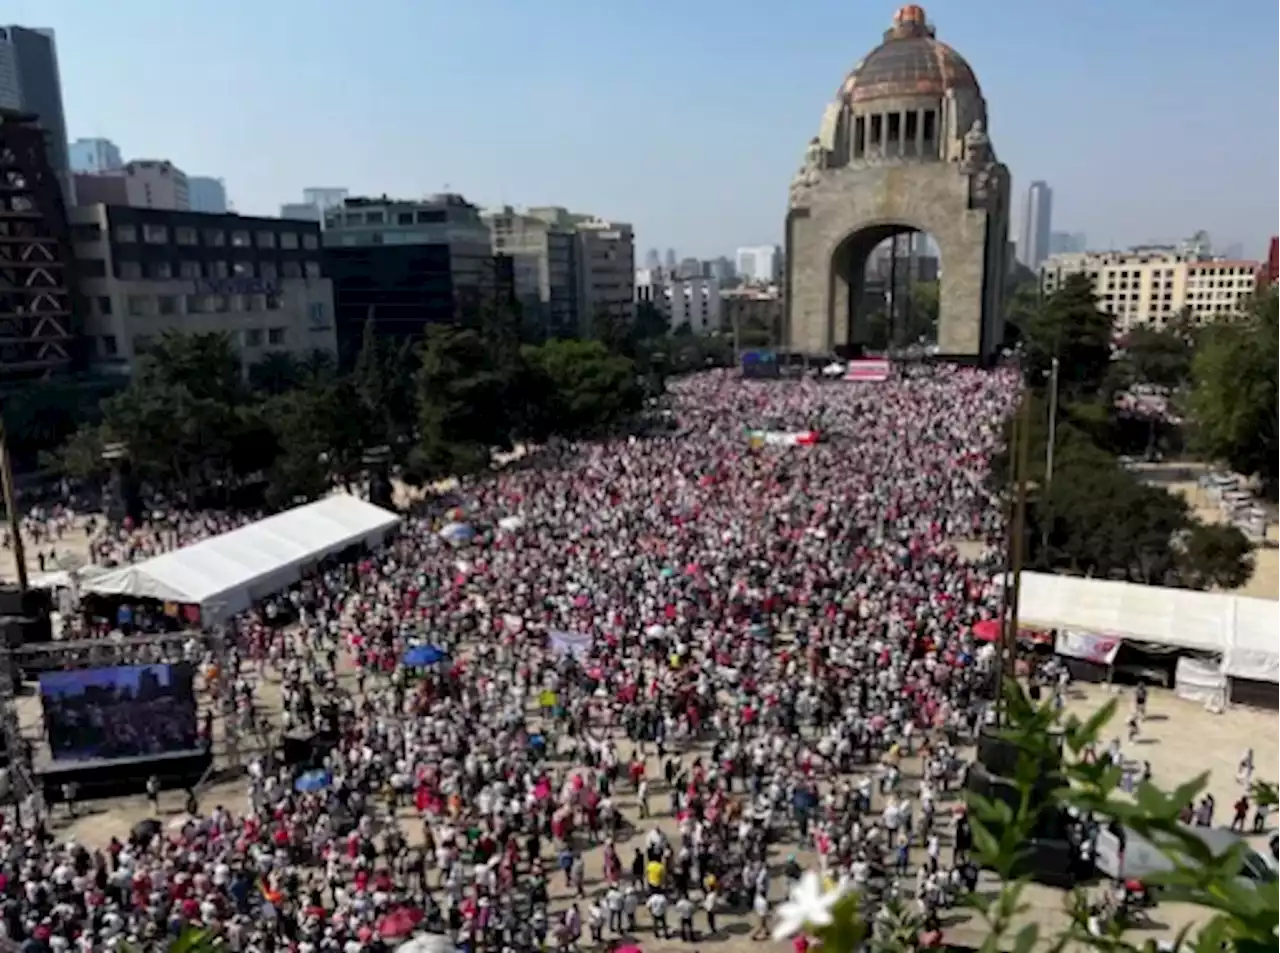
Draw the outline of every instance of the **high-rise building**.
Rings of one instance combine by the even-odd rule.
[[[217,178],[204,176],[193,176],[188,178],[189,204],[192,211],[214,214],[225,214],[228,210],[227,194],[223,180]]]
[[[736,254],[737,271],[740,278],[746,282],[765,284],[773,284],[779,280],[781,272],[781,249],[776,245],[739,248]]]
[[[642,269],[635,274],[635,294],[637,302],[651,304],[667,316],[672,330],[684,328],[693,333],[701,335],[719,331],[721,327],[722,298],[719,284],[714,278],[701,276],[674,276],[660,269]]]
[[[0,27],[0,107],[36,114],[40,126],[45,132],[49,162],[63,187],[65,200],[68,205],[74,204],[74,185],[71,175],[67,134],[54,32],[45,28],[29,28],[15,25]]]
[[[514,281],[509,259],[504,274],[493,254],[489,230],[476,207],[457,194],[442,194],[419,200],[353,197],[326,211],[323,233],[324,273],[333,278],[339,351],[345,362],[355,359],[366,321],[372,319],[378,335],[402,339],[418,337],[427,325],[477,320],[484,304],[499,294],[515,291],[502,285]]]
[[[101,174],[119,171],[124,166],[120,150],[111,140],[103,138],[76,139],[69,147],[69,158],[71,170],[75,173],[88,174]]]
[[[1052,208],[1052,192],[1047,183],[1038,180],[1031,183],[1028,189],[1024,206],[1021,234],[1018,251],[1023,264],[1035,270],[1049,255]]]
[[[522,306],[522,319],[527,327],[549,337],[577,335],[580,325],[578,262],[578,242],[573,228],[530,214],[520,212],[508,206],[482,215],[491,232],[493,254],[512,257],[517,297]]]
[[[663,263],[665,268],[670,272],[674,272],[678,261],[676,251],[672,248],[668,248],[665,252]]]
[[[655,248],[650,248],[646,254],[645,261],[645,268],[652,270],[661,267],[661,256],[659,250]]]
[[[185,173],[167,160],[144,159],[127,161],[120,173],[124,176],[129,206],[184,211],[190,209],[189,181]]]

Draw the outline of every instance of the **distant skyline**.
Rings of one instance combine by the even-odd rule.
[[[394,0],[324,11],[301,0],[112,0],[0,0],[0,21],[55,29],[69,138],[111,138],[127,157],[164,157],[183,169],[222,177],[239,212],[272,215],[312,182],[338,183],[356,193],[414,197],[449,188],[482,205],[562,205],[633,223],[639,244],[709,258],[746,246],[780,243],[789,180],[843,76],[882,39],[896,3],[811,0],[802,5],[714,0],[605,5],[595,0]],[[988,100],[992,143],[1012,172],[1015,196],[1040,179],[1053,189],[1056,225],[1089,234],[1091,247],[1121,246],[1208,231],[1218,249],[1239,243],[1248,257],[1263,258],[1280,206],[1275,39],[1280,23],[1275,2],[1239,0],[1217,17],[1189,0],[1017,4],[1004,0],[937,0],[924,6],[940,37],[969,60]]]

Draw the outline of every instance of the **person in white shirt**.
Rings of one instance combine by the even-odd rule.
[[[653,920],[655,938],[664,939],[670,938],[670,933],[666,918],[668,904],[666,896],[660,892],[655,892],[649,896],[646,902],[646,906]]]

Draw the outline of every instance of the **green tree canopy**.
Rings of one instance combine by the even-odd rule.
[[[524,384],[527,402],[533,407],[532,428],[537,435],[555,432],[573,436],[597,433],[640,408],[644,395],[637,381],[636,365],[632,360],[609,352],[602,342],[561,340],[523,349],[522,354],[526,368]]]
[[[1194,521],[1181,541],[1182,551],[1178,559],[1179,576],[1184,584],[1191,588],[1231,590],[1241,587],[1251,578],[1255,564],[1252,545],[1237,527],[1225,524],[1211,524]]]
[[[1111,362],[1113,325],[1111,317],[1099,309],[1093,294],[1093,285],[1086,275],[1069,275],[1060,289],[1036,306],[1030,306],[1030,301],[1020,304],[1025,310],[1015,316],[1024,350],[1023,360],[1028,382],[1034,387],[1041,388],[1055,357],[1059,360],[1060,387],[1069,398],[1081,398],[1095,395],[1101,387]]]
[[[1147,384],[1173,389],[1183,386],[1190,380],[1193,348],[1190,340],[1172,331],[1140,327],[1130,331],[1126,338],[1124,360],[1134,383]]]
[[[1255,301],[1248,317],[1237,322],[1220,322],[1203,329],[1192,365],[1192,388],[1189,405],[1193,421],[1192,446],[1207,459],[1223,462],[1239,473],[1259,479],[1268,493],[1274,496],[1277,488],[1277,463],[1280,452],[1277,424],[1277,369],[1280,358],[1277,331],[1277,295],[1274,290]]]

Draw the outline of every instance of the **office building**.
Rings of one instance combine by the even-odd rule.
[[[1049,256],[1052,209],[1052,191],[1044,181],[1035,181],[1029,186],[1024,204],[1021,234],[1019,244],[1020,259],[1025,266],[1034,270]]]
[[[734,262],[723,256],[703,262],[703,275],[717,280],[723,289],[736,281],[736,271]]]
[[[190,210],[211,214],[225,214],[228,210],[227,194],[223,180],[205,176],[192,176],[187,179]]]
[[[573,226],[520,211],[508,206],[496,211],[486,213],[481,217],[490,229],[493,254],[512,257],[517,298],[522,306],[522,320],[529,331],[537,336],[554,337],[577,335],[581,321],[581,310],[579,305],[578,240]]]
[[[133,207],[177,211],[190,211],[189,181],[185,173],[166,160],[140,159],[127,162],[119,174],[124,177],[128,205]]]
[[[103,138],[76,139],[69,147],[70,167],[73,173],[94,175],[119,171],[124,165],[120,150],[111,140]]]
[[[324,211],[316,205],[309,203],[286,203],[280,206],[280,217],[286,219],[312,221],[323,225],[324,219]]]
[[[1197,324],[1207,323],[1219,316],[1237,316],[1257,289],[1259,262],[1201,257],[1194,245],[1183,245],[1141,246],[1129,250],[1051,256],[1039,267],[1041,286],[1045,295],[1055,292],[1071,274],[1084,274],[1091,280],[1100,309],[1113,314],[1118,334],[1139,327],[1162,329],[1175,317],[1185,313]]]
[[[715,279],[699,275],[686,277],[669,275],[664,269],[641,269],[635,273],[635,299],[637,303],[651,304],[667,316],[672,332],[684,327],[696,335],[708,334],[721,330],[722,301],[720,285]]]
[[[49,29],[15,26],[0,27],[0,107],[35,114],[40,126],[45,131],[48,160],[63,189],[65,204],[72,205],[75,199],[69,156],[68,141],[54,32]]]
[[[781,250],[778,245],[738,248],[736,255],[736,264],[738,276],[745,282],[751,283],[768,284],[776,283],[781,277]]]
[[[377,334],[398,339],[418,337],[429,324],[461,322],[474,325],[480,321],[484,305],[514,291],[513,262],[494,259],[489,231],[476,207],[457,194],[442,194],[419,200],[353,197],[326,211],[323,232],[325,273],[333,278],[340,354],[345,363],[355,359],[366,321],[372,318]]]
[[[604,311],[617,321],[629,323],[634,320],[635,296],[635,254],[633,230],[629,224],[607,220],[593,215],[571,212],[561,207],[529,207],[527,214],[559,229],[572,232],[575,243],[578,318],[577,334],[589,337],[594,333],[595,318]]]
[[[670,273],[674,272],[677,264],[677,254],[674,248],[668,248],[665,252],[663,263],[663,267]]]
[[[655,248],[650,248],[646,254],[645,259],[645,269],[654,270],[661,267],[661,256],[659,250]]]
[[[153,208],[95,205],[73,209],[71,231],[82,295],[86,300],[84,331],[90,339],[89,363],[97,369],[129,373],[151,342],[166,331],[226,333],[233,338],[246,369],[274,351],[304,356],[316,351],[336,352],[333,283],[322,275],[319,227],[314,223]]]

